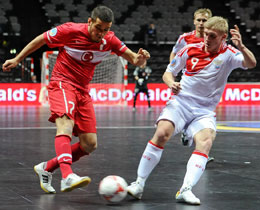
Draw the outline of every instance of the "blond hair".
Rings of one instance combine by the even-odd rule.
[[[206,8],[199,8],[201,9],[197,9],[194,13],[194,20],[195,18],[195,17],[197,14],[208,15],[208,18],[212,17],[212,13],[210,9]]]
[[[216,30],[220,32],[225,33],[227,34],[228,32],[228,20],[222,17],[218,16],[214,16],[210,18],[205,22],[204,27],[208,29]]]

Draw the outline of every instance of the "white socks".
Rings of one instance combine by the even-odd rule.
[[[149,141],[144,151],[139,164],[137,172],[137,178],[136,182],[140,184],[143,188],[148,177],[152,171],[159,162],[161,158],[162,154],[164,148],[156,145]],[[206,154],[196,151],[194,151],[191,156],[187,164],[186,174],[185,175],[183,184],[181,188],[181,190],[187,187],[192,187],[197,184],[197,183],[202,175],[206,167],[208,157]]]
[[[193,187],[198,182],[204,171],[206,167],[208,157],[206,154],[196,151],[194,151],[191,156],[187,164],[187,168],[186,173],[184,179],[183,186],[182,184],[181,190],[185,188],[186,187]]]
[[[163,147],[160,147],[154,144],[150,141],[149,141],[144,151],[139,164],[137,173],[138,177],[136,181],[137,182],[142,186],[144,187],[145,183],[146,180],[152,171],[159,162],[160,161],[163,150]]]

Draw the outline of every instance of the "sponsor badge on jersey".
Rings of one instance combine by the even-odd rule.
[[[173,59],[170,64],[172,66],[174,66],[176,62],[176,59]]]
[[[125,46],[126,45],[122,42],[121,41],[121,45],[122,47],[118,50],[121,51],[122,51],[122,50]]]
[[[216,67],[216,69],[219,69],[221,65],[223,62],[222,60],[214,60],[213,62]]]
[[[52,28],[54,29],[51,29],[49,33],[51,37],[52,35],[52,37],[55,36],[57,33],[57,28]]]

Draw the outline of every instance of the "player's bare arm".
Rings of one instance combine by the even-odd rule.
[[[45,44],[45,40],[44,39],[43,34],[41,34],[34,39],[27,45],[23,48],[23,49],[15,58],[7,60],[5,62],[2,66],[3,71],[10,71],[11,69],[16,67],[19,63],[20,62],[27,56],[38,49]]]
[[[138,52],[139,53],[135,53],[129,49],[126,50],[122,55],[122,57],[126,59],[127,61],[136,66],[142,66],[146,61],[147,60],[150,58],[150,53],[148,51],[141,48],[140,48]]]
[[[175,82],[175,79],[171,72],[165,72],[162,77],[162,78],[164,82],[172,91],[176,96],[180,91],[181,89],[181,86],[179,82]]]
[[[249,68],[254,68],[256,65],[256,59],[253,53],[243,44],[241,35],[239,29],[237,25],[236,26],[235,24],[234,29],[230,29],[231,39],[234,45],[240,50],[244,57],[243,66]]]

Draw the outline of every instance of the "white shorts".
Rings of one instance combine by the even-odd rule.
[[[196,134],[201,130],[207,128],[213,129],[216,133],[216,123],[215,112],[205,109],[190,107],[190,103],[183,100],[181,101],[176,99],[169,100],[158,118],[156,124],[157,122],[157,125],[160,120],[167,120],[171,122],[175,125],[175,130],[173,134],[173,136],[174,136],[179,133],[184,129],[189,140],[189,146],[191,146],[193,142],[193,138],[195,134]]]

